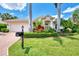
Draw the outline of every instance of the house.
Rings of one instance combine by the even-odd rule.
[[[49,29],[50,27],[55,30],[57,29],[57,18],[53,17],[49,15],[45,16],[41,16],[37,18],[36,19],[34,22],[37,20],[40,20],[38,21],[42,20],[43,24],[40,25],[44,26],[44,29]],[[64,27],[62,26],[60,26],[60,29],[64,29]]]
[[[49,28],[50,27],[54,29],[55,29],[56,24],[56,20],[55,17],[47,16],[46,15],[43,19],[43,21],[45,28]]]
[[[13,20],[9,19],[11,20],[5,20],[4,22],[8,23],[7,24],[7,28],[8,28],[10,32],[21,32],[22,30],[22,26],[24,26],[24,32],[29,32],[29,24],[27,20]]]
[[[47,29],[50,27],[54,29],[55,29],[56,25],[56,18],[48,15],[46,16],[41,16],[36,19],[37,20],[42,20],[43,24],[42,24],[46,30]]]

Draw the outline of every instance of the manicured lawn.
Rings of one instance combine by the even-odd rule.
[[[79,56],[79,34],[76,34],[69,36],[70,35],[66,36],[52,37],[44,38],[25,38],[25,43],[24,41],[25,49],[22,49],[21,46],[21,40],[18,41],[9,48],[9,55],[14,56]]]

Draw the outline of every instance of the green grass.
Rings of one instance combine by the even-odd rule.
[[[66,36],[60,36],[62,37],[58,36],[60,37],[55,37],[41,38],[25,38],[24,43],[25,49],[22,49],[21,46],[21,40],[18,41],[9,48],[9,55],[12,56],[79,56],[79,34],[75,34],[75,35],[68,36],[70,35]]]

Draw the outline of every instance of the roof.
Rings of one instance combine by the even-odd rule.
[[[9,19],[11,20],[7,20],[3,21],[6,22],[9,23],[7,22],[14,23],[12,22],[23,23],[28,23],[28,21],[26,20],[18,20],[20,19],[13,20]]]

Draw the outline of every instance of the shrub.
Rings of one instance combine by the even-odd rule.
[[[72,28],[72,33],[79,32],[79,25],[74,24],[74,26]]]
[[[44,30],[44,32],[49,33],[54,33],[56,31],[50,27],[49,28],[49,29]]]
[[[78,29],[74,28],[72,29],[72,33],[74,33],[78,31],[76,30]]]
[[[70,19],[66,20],[61,20],[61,25],[64,27],[68,28],[72,28],[74,24],[73,23]]]
[[[77,33],[79,33],[79,29],[77,29]]]
[[[66,28],[66,26],[63,30],[63,32],[68,33],[72,32],[72,29],[70,28]]]
[[[35,32],[40,32],[44,31],[44,26],[40,25],[39,25],[32,30]]]
[[[33,33],[24,33],[24,37],[27,38],[42,38],[47,37],[58,36],[58,33],[54,32],[56,33],[44,33],[38,32],[40,33],[35,32]]]
[[[7,28],[7,25],[5,24],[0,24],[0,32],[2,28]]]
[[[5,28],[1,28],[1,32],[9,32],[9,29]]]

